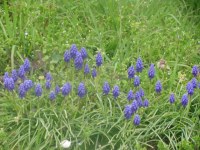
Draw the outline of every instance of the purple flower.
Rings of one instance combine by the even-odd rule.
[[[120,92],[119,88],[116,84],[113,89],[113,95],[115,99],[119,96]]]
[[[97,76],[97,72],[95,68],[93,68],[92,73],[92,77],[95,78]]]
[[[86,64],[84,70],[84,74],[89,74],[90,73],[90,69],[88,64]]]
[[[55,91],[56,96],[60,91],[60,87],[57,85],[56,84]]]
[[[140,96],[140,98],[136,100],[139,107],[142,107],[143,105],[142,98]]]
[[[143,68],[144,68],[143,65],[142,59],[140,57],[137,59],[136,66],[136,71],[138,72],[142,72]]]
[[[72,44],[71,48],[70,49],[70,54],[71,58],[75,59],[76,57],[76,53],[77,55],[78,50],[75,44]]]
[[[15,83],[18,79],[17,71],[16,70],[12,70],[12,77]]]
[[[196,65],[194,65],[192,69],[192,73],[195,78],[198,74],[199,70],[198,71],[198,66]]]
[[[99,68],[102,64],[103,62],[103,60],[102,56],[100,52],[98,52],[96,58],[96,64]]]
[[[162,85],[160,81],[157,81],[155,86],[155,90],[158,94],[159,93],[162,91]]]
[[[186,107],[188,103],[188,98],[187,94],[184,94],[182,97],[181,102],[184,108],[185,107]]]
[[[42,94],[42,86],[38,83],[35,87],[35,93],[37,97],[40,97]]]
[[[18,71],[18,76],[22,79],[26,78],[25,77],[25,72],[24,65],[21,65]]]
[[[70,63],[71,56],[70,55],[70,51],[68,50],[66,50],[64,54],[64,61],[68,63],[69,61]]]
[[[173,92],[171,95],[170,93],[169,101],[172,105],[175,101],[175,94]]]
[[[28,58],[26,58],[23,65],[24,67],[24,71],[27,72],[30,70],[30,60],[29,62]]]
[[[24,87],[25,91],[27,91],[33,87],[33,84],[32,80],[25,80],[24,83]]]
[[[187,91],[190,96],[193,95],[194,91],[193,85],[192,82],[188,82],[186,88]]]
[[[134,86],[136,87],[140,85],[140,78],[137,76],[135,76],[134,81]]]
[[[9,77],[8,77],[4,79],[4,86],[7,90],[12,91],[14,90],[15,86],[15,84],[13,78]]]
[[[3,81],[5,81],[6,78],[9,78],[9,73],[7,72],[6,71],[3,77]]]
[[[138,91],[136,91],[135,95],[135,99],[138,100],[142,97],[140,97],[140,92]]]
[[[26,93],[25,86],[24,88],[24,83],[21,83],[19,86],[18,90],[18,94],[21,99],[25,97]]]
[[[151,64],[148,72],[148,77],[149,75],[150,80],[154,78],[155,75],[155,71],[154,64]]]
[[[139,89],[140,97],[144,97],[144,90],[141,88]]]
[[[138,104],[136,100],[133,100],[132,105],[131,103],[131,107],[132,113],[135,113],[138,109]]]
[[[81,98],[85,96],[86,92],[86,91],[84,83],[80,83],[78,87],[78,96]]]
[[[130,90],[127,96],[127,98],[129,101],[134,99],[134,95],[132,90]]]
[[[67,96],[71,91],[72,88],[70,83],[68,82],[64,84],[62,88],[62,92],[63,96]]]
[[[74,62],[75,68],[78,70],[82,69],[83,64],[83,60],[80,52],[77,52],[76,55]]]
[[[87,52],[85,48],[83,46],[80,51],[82,58],[85,59],[87,58]]]
[[[198,82],[196,78],[194,77],[191,81],[193,85],[193,88],[197,88],[197,86]]]
[[[132,112],[131,105],[126,105],[124,111],[124,115],[126,119],[130,119],[132,115]]]
[[[134,121],[133,121],[136,126],[138,126],[139,125],[141,120],[139,115],[137,113],[134,118]]]
[[[108,83],[109,82],[104,82],[103,88],[103,92],[105,95],[109,95],[108,94],[110,91],[110,87]]]
[[[148,107],[149,106],[149,102],[148,99],[145,99],[143,103],[144,108],[145,107]]]
[[[135,72],[133,65],[132,67],[131,65],[128,69],[128,77],[129,79],[134,78]]]
[[[49,72],[47,73],[46,74],[46,79],[47,81],[51,81],[52,79],[51,73]]]
[[[56,97],[56,95],[54,91],[50,91],[52,92],[49,94],[49,99],[53,101]]]
[[[45,84],[46,88],[46,89],[50,89],[51,87],[51,81],[49,80],[47,80]]]

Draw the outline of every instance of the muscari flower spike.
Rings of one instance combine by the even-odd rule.
[[[70,54],[71,58],[75,59],[76,57],[76,53],[77,55],[78,50],[75,44],[72,44],[71,48],[70,49]]]
[[[141,96],[140,98],[136,100],[139,107],[142,107],[143,106],[143,102]]]
[[[75,68],[78,70],[82,69],[83,63],[83,59],[80,52],[77,52],[76,55],[74,62]]]
[[[142,97],[140,97],[140,92],[138,91],[136,91],[135,95],[135,99],[138,100]]]
[[[67,49],[64,54],[64,61],[67,63],[69,63],[71,58],[70,53],[69,49],[68,51]]]
[[[47,73],[46,74],[46,81],[51,81],[52,79],[51,73],[49,72]]]
[[[50,89],[51,87],[51,81],[49,80],[47,80],[45,84],[46,89]]]
[[[151,64],[149,70],[148,71],[148,75],[150,79],[150,80],[154,78],[155,74],[155,71],[154,64]]]
[[[67,96],[71,91],[72,87],[70,83],[68,82],[64,84],[62,88],[62,94],[63,96]]]
[[[155,86],[155,90],[158,94],[159,93],[162,91],[162,85],[160,81],[157,81]]]
[[[188,103],[188,98],[187,94],[184,94],[182,97],[181,102],[183,107],[186,107]]]
[[[15,87],[15,84],[13,79],[14,78],[8,77],[4,79],[4,87],[9,91],[13,91]]]
[[[23,99],[25,97],[26,93],[25,86],[24,88],[24,83],[21,83],[19,86],[18,90],[18,94],[21,99]]]
[[[18,79],[17,71],[15,69],[13,70],[12,71],[12,75],[11,75],[15,83]]]
[[[134,99],[134,94],[132,90],[131,89],[128,93],[127,98],[129,101]]]
[[[22,79],[26,78],[25,77],[25,72],[24,65],[21,65],[18,71],[18,76]]]
[[[144,97],[144,90],[141,88],[139,89],[140,97]]]
[[[136,87],[140,85],[140,78],[137,76],[135,76],[134,81],[134,86]]]
[[[3,81],[5,81],[6,78],[9,78],[9,73],[7,72],[5,72],[3,77]]]
[[[124,111],[124,115],[126,119],[130,119],[132,115],[132,112],[131,105],[126,105]]]
[[[115,99],[119,96],[120,92],[119,88],[116,84],[113,89],[113,95]]]
[[[133,65],[132,67],[131,65],[128,69],[128,77],[129,79],[134,78],[135,72]]]
[[[103,92],[105,95],[109,95],[108,94],[110,91],[110,87],[108,82],[104,82],[103,88]]]
[[[135,113],[138,109],[139,106],[138,105],[137,101],[135,100],[134,99],[131,105],[132,114],[133,113]]]
[[[50,91],[52,92],[49,94],[49,99],[53,101],[56,97],[56,95],[54,91]]]
[[[92,73],[92,77],[95,78],[97,76],[97,72],[95,68],[93,68]]]
[[[84,70],[84,74],[89,74],[90,73],[90,69],[88,64],[86,64]]]
[[[80,83],[78,87],[78,96],[81,98],[85,96],[86,92],[86,91],[84,83]]]
[[[40,97],[42,94],[42,86],[38,83],[37,85],[36,83],[35,89],[35,93],[37,97]]]
[[[188,93],[191,97],[192,94],[193,96],[194,90],[192,82],[188,82],[186,86],[186,89]]]
[[[144,68],[143,65],[142,59],[140,57],[137,59],[136,66],[136,71],[138,72],[142,72],[143,68]]]
[[[55,88],[55,93],[56,95],[59,94],[60,90],[60,88],[57,84]]]
[[[169,101],[172,105],[175,101],[175,94],[173,93],[171,93],[169,99]]]
[[[87,52],[85,48],[83,46],[80,51],[82,58],[85,59],[87,58]]]
[[[197,88],[198,84],[198,82],[196,78],[194,77],[191,81],[193,85],[193,88]]]
[[[30,62],[28,58],[26,58],[23,65],[24,67],[25,72],[28,72],[30,69]]]
[[[149,102],[148,99],[145,99],[143,103],[143,107],[148,107],[149,106]]]
[[[141,120],[139,115],[137,113],[134,118],[134,121],[133,121],[136,126],[138,126],[139,125]]]
[[[199,70],[197,65],[194,65],[192,69],[192,73],[195,78],[198,74]]]
[[[24,84],[24,88],[26,92],[27,91],[33,87],[33,83],[32,80],[25,80],[23,86]]]
[[[98,52],[96,58],[96,64],[99,68],[102,64],[103,62],[103,60],[102,56],[100,52]]]

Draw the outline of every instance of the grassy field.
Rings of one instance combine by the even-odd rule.
[[[44,1],[34,0],[14,0],[12,1],[0,1],[0,77],[0,149],[4,150],[17,149],[37,150],[42,149],[62,149],[60,142],[65,139],[72,141],[70,149],[97,149],[102,150],[117,149],[128,150],[132,149],[143,150],[155,149],[164,150],[172,149],[189,150],[200,150],[200,135],[199,131],[200,125],[200,89],[196,88],[194,94],[190,96],[188,105],[184,108],[181,103],[182,95],[187,92],[186,85],[193,77],[191,72],[194,65],[200,66],[200,6],[197,0],[165,0],[66,0],[48,0]],[[134,115],[128,121],[124,116],[125,106],[130,103],[127,99],[127,94],[131,89],[135,93],[139,88],[133,86],[133,79],[128,79],[127,70],[129,66],[134,65],[139,57],[143,60],[144,68],[142,73],[137,73],[141,80],[140,87],[144,88],[145,96],[149,101],[149,108],[140,108],[137,112],[141,119],[140,125],[134,126]],[[25,57],[31,61],[31,69],[26,76],[35,83],[40,83],[44,89],[41,97],[35,97],[33,88],[29,91],[24,99],[19,99],[17,87],[22,81],[17,82],[14,92],[9,92],[4,88],[3,77],[4,73],[17,69],[23,64]],[[103,57],[103,65],[97,68],[97,77],[85,76],[83,70],[77,71],[72,61],[66,65],[63,58],[66,50],[69,50],[72,44],[76,44],[78,48],[85,47],[89,57],[83,62],[88,64],[92,68],[96,66],[95,57],[99,51]],[[53,78],[51,90],[58,84],[61,88],[65,82],[70,82],[72,86],[72,92],[66,97],[59,94],[53,102],[49,100],[50,90],[45,89],[45,76],[46,72],[51,72]],[[80,82],[84,82],[87,93],[85,97],[81,98],[77,96],[77,89]],[[148,70],[151,63],[155,64],[156,75],[151,81],[148,77]],[[102,95],[102,86],[106,80],[112,89],[108,95]],[[118,99],[113,99],[112,90],[115,85],[119,85],[120,93]],[[155,91],[155,84],[159,79],[162,84],[162,91],[159,95]],[[175,94],[175,103],[169,104],[169,97],[171,93]],[[196,78],[200,82],[200,74]]]

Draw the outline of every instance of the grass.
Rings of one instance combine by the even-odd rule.
[[[39,100],[30,94],[24,101],[18,99],[17,93],[9,93],[3,90],[3,82],[0,86],[0,113],[1,117],[0,126],[0,149],[60,149],[60,141],[67,138],[72,141],[72,149],[195,149],[199,149],[199,107],[200,107],[198,90],[191,99],[191,106],[188,114],[180,104],[180,99],[185,92],[185,85],[192,78],[191,67],[195,64],[199,65],[200,45],[200,36],[199,11],[195,4],[184,0],[175,1],[171,0],[166,1],[158,0],[102,0],[80,1],[76,0],[44,1],[18,1],[0,2],[0,55],[1,59],[0,70],[1,76],[5,72],[19,67],[25,57],[29,57],[32,63],[33,68],[28,77],[44,85],[43,74],[50,70],[56,83],[61,85],[67,81],[71,82],[76,88],[83,79],[86,83],[88,88],[88,95],[82,102],[75,95],[75,90],[63,102],[63,97],[59,96],[53,105],[48,99],[48,90]],[[141,123],[138,127],[133,125],[132,120],[126,121],[123,114],[124,106],[128,103],[126,99],[127,93],[133,86],[127,78],[127,69],[140,55],[143,59],[145,68],[140,76],[142,80],[141,86],[145,89],[145,94],[150,101],[150,107],[146,109],[140,109]],[[65,50],[70,47],[72,43],[76,43],[79,47],[85,46],[88,51],[90,67],[95,64],[94,55],[100,50],[104,57],[104,66],[98,70],[99,74],[95,80],[89,77],[85,78],[79,73],[70,70],[63,61],[63,55]],[[107,97],[102,95],[101,89],[104,80],[108,80],[112,87],[116,84],[120,85],[121,94],[115,103],[111,94]],[[147,73],[150,62],[156,64],[162,59],[166,61],[165,69],[156,68],[156,76],[152,83],[148,80]],[[155,95],[154,90],[154,83],[159,79],[163,82],[163,91],[161,95]],[[167,100],[171,92],[176,93],[176,103],[171,106]]]

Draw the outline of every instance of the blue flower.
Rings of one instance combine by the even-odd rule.
[[[51,87],[51,81],[49,80],[47,80],[45,84],[46,88],[46,89],[50,89]]]
[[[110,87],[108,83],[109,82],[104,82],[103,88],[103,92],[105,95],[109,95],[108,94],[110,91]]]
[[[25,77],[25,72],[24,65],[21,65],[18,71],[18,76],[22,79],[26,78]]]
[[[89,74],[90,73],[90,69],[88,64],[86,64],[84,70],[84,74]]]
[[[71,91],[72,88],[70,83],[68,82],[64,84],[62,88],[62,92],[63,96],[67,96]]]
[[[24,67],[24,71],[27,72],[30,70],[30,60],[29,62],[28,58],[26,58],[23,65]]]
[[[140,98],[136,100],[139,107],[142,107],[143,106],[143,102],[141,96]]]
[[[131,105],[132,114],[133,113],[135,113],[138,109],[139,106],[138,105],[137,101],[135,100],[134,99]]]
[[[194,77],[191,81],[193,85],[193,88],[197,88],[197,86],[198,82],[196,78]]]
[[[125,105],[124,114],[124,115],[126,119],[130,119],[132,115],[132,112],[131,105],[127,105],[126,107]]]
[[[189,95],[193,95],[194,91],[193,85],[192,82],[188,82],[186,88],[187,91]]]
[[[83,64],[83,60],[80,52],[77,52],[76,55],[74,62],[75,68],[78,70],[82,69]]]
[[[144,97],[144,90],[141,88],[139,89],[140,97]]]
[[[56,95],[54,91],[51,91],[50,95],[49,93],[49,98],[50,100],[54,100],[56,97]]]
[[[133,65],[132,67],[131,65],[128,69],[128,77],[129,79],[134,78],[135,72]]]
[[[136,126],[139,125],[141,120],[139,115],[137,113],[134,118],[134,121],[133,121]]]
[[[144,68],[143,65],[142,59],[140,57],[137,59],[136,66],[136,71],[138,72],[142,72],[143,68]]]
[[[100,52],[98,52],[96,58],[96,64],[99,68],[102,64],[103,62],[103,60],[102,56]]]
[[[194,65],[192,69],[192,73],[195,78],[198,74],[199,70],[197,65]]]
[[[149,102],[148,99],[145,99],[143,103],[144,108],[145,107],[148,107],[149,106]]]
[[[51,73],[49,72],[47,73],[46,74],[46,79],[47,81],[51,81],[52,79]]]
[[[97,72],[95,68],[93,68],[92,73],[92,77],[95,78],[97,76]]]
[[[113,95],[115,99],[119,96],[120,92],[119,88],[116,84],[113,89]]]
[[[15,83],[18,79],[17,71],[15,69],[13,70],[12,71],[12,77]]]
[[[8,77],[4,79],[4,87],[9,91],[13,91],[15,87],[15,84],[13,79],[14,78]]]
[[[85,96],[86,92],[86,91],[84,83],[80,83],[78,87],[78,96],[81,98]]]
[[[56,84],[55,91],[56,96],[60,91],[60,87],[57,85]]]
[[[9,78],[9,73],[7,72],[6,71],[3,77],[3,81],[5,81],[6,78]]]
[[[171,104],[175,102],[175,94],[173,93],[171,93],[169,99],[169,101]]]
[[[154,64],[151,64],[148,72],[148,77],[149,75],[150,80],[154,78],[155,75],[155,71]]]
[[[24,88],[24,83],[21,83],[19,86],[18,90],[18,94],[21,99],[25,97],[26,93],[25,86]]]
[[[140,93],[139,91],[136,91],[135,95],[135,99],[138,100],[141,98]]]
[[[27,91],[33,87],[33,83],[32,80],[25,80],[23,86],[24,84],[24,88],[26,92]]]
[[[162,85],[160,81],[157,81],[155,86],[155,90],[158,94],[159,93],[162,91]]]
[[[82,58],[85,59],[87,58],[87,52],[85,48],[83,46],[80,51]]]
[[[136,87],[140,85],[140,78],[137,76],[135,76],[134,81],[134,86]]]
[[[77,55],[78,50],[75,44],[72,44],[71,48],[70,49],[70,54],[71,58],[75,59],[76,57],[76,53]]]
[[[127,96],[127,98],[129,101],[134,99],[134,95],[132,90],[130,90]]]
[[[64,61],[67,63],[69,63],[71,58],[70,53],[69,49],[68,51],[67,49],[64,54]]]
[[[42,86],[38,83],[35,87],[35,93],[37,97],[40,97],[42,94]]]
[[[187,94],[184,94],[182,97],[181,102],[184,108],[185,107],[186,107],[188,103],[188,98]]]

